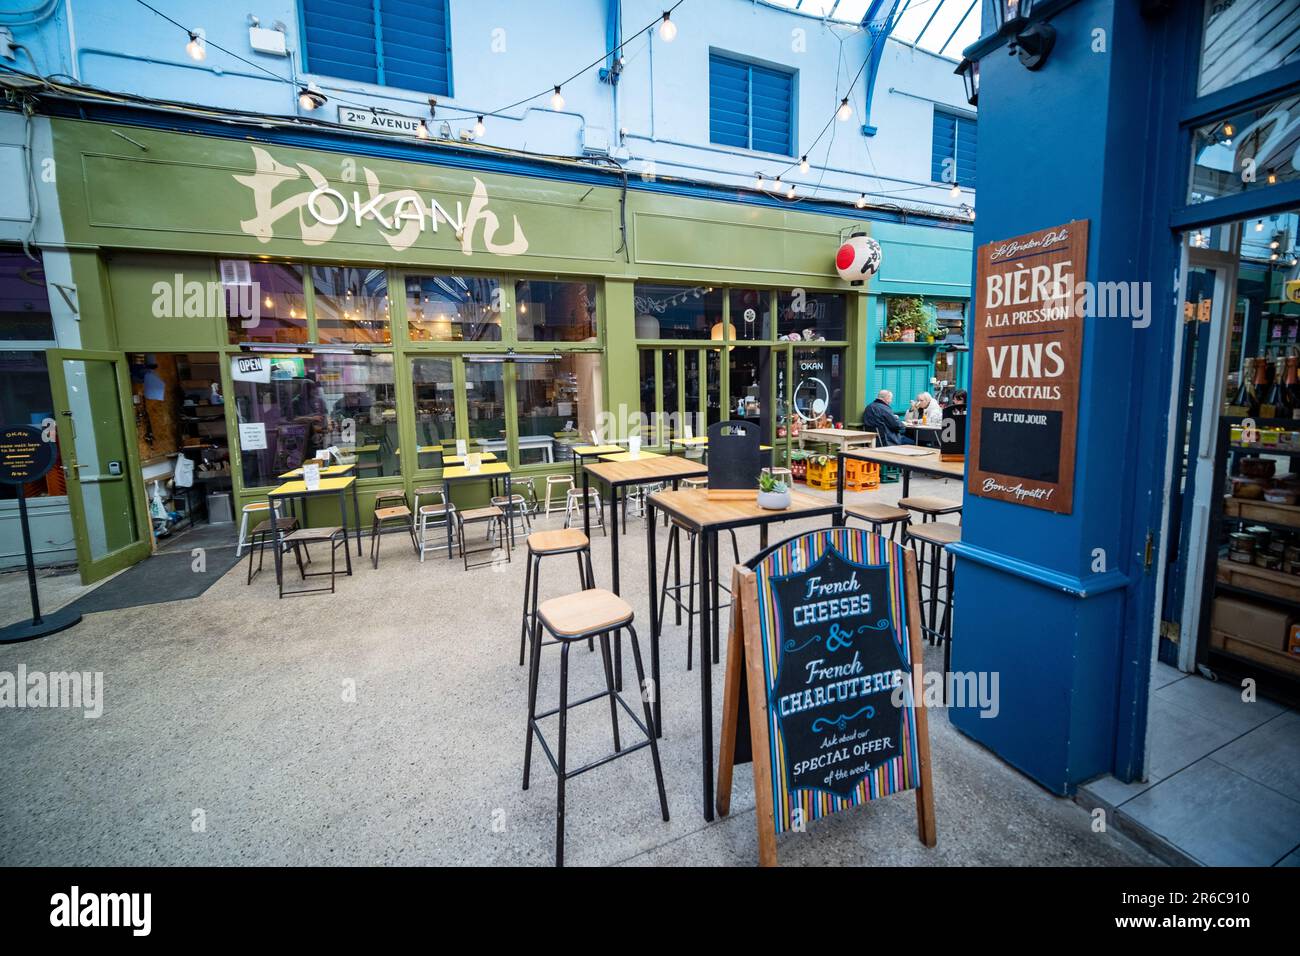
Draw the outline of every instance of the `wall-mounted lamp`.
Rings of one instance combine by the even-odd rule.
[[[978,106],[979,80],[979,61],[964,57],[954,72],[962,76],[968,103],[973,106]]]
[[[1008,52],[1013,55],[1017,55],[1022,65],[1031,71],[1039,69],[1044,65],[1054,45],[1056,32],[1052,25],[1031,20],[1039,3],[1035,0],[994,0],[992,5],[994,25],[997,33],[1009,39]]]

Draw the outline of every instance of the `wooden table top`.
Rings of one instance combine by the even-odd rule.
[[[268,496],[279,496],[304,495],[343,490],[354,484],[357,479],[351,475],[344,477],[322,477],[316,489],[308,489],[305,482],[301,480],[288,481],[269,492]]]
[[[322,477],[332,477],[346,474],[354,469],[356,465],[350,464],[344,465],[332,465],[321,468],[320,473]],[[301,476],[303,469],[299,467],[278,476],[282,480],[297,478]]]
[[[903,421],[903,427],[921,430],[932,430],[937,431],[942,430],[942,424],[933,424],[917,421]]]
[[[618,452],[599,456],[603,461],[614,462],[627,462],[665,457],[661,453],[657,453],[646,451],[641,451],[636,458],[633,458],[631,452],[625,451]]]
[[[453,480],[503,476],[512,473],[507,463],[488,463],[480,466],[477,471],[470,471],[467,467],[457,466],[445,468],[442,475],[443,479],[448,481]]]
[[[965,471],[965,461],[941,461],[938,449],[926,449],[924,454],[906,453],[901,454],[888,448],[851,449],[843,452],[844,457],[858,459],[950,477],[963,478]],[[906,446],[913,449],[919,446]]]
[[[821,440],[848,439],[853,440],[871,438],[876,438],[875,432],[846,429],[824,428],[805,428],[800,431],[800,437],[810,437]]]
[[[730,525],[737,526],[833,513],[839,508],[834,500],[798,491],[791,491],[791,506],[786,510],[772,510],[759,507],[756,500],[709,499],[707,489],[685,489],[674,491],[661,491],[652,495],[651,500],[655,507],[664,510],[685,523],[696,528]]]
[[[584,466],[585,471],[612,486],[694,477],[708,476],[707,465],[676,456],[657,455],[648,458],[646,452],[639,459],[617,461],[606,459]]]
[[[610,445],[580,445],[572,446],[571,451],[575,456],[592,457],[620,452],[624,450],[621,445]]]
[[[670,440],[670,445],[678,445],[692,447],[707,445],[708,441],[708,437],[691,437],[689,438],[678,438]]]
[[[445,465],[463,465],[465,460],[465,456],[453,455],[445,455],[443,460]],[[489,463],[498,461],[498,456],[491,452],[480,452],[481,462],[485,463]]]

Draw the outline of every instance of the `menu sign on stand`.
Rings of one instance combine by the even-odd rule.
[[[82,615],[64,610],[43,616],[40,607],[24,485],[42,479],[55,464],[57,448],[52,425],[48,431],[33,425],[12,425],[0,428],[0,484],[16,486],[32,613],[31,619],[0,627],[0,643],[13,643],[39,637],[65,629],[79,622]]]
[[[776,865],[776,834],[804,830],[807,823],[903,790],[916,789],[919,837],[925,846],[936,845],[927,718],[922,702],[921,631],[914,552],[864,529],[837,528],[801,534],[778,544],[733,572],[733,613],[727,660],[717,800],[719,814],[728,814],[734,764],[753,761],[760,866]]]
[[[1087,274],[1088,220],[1082,220],[981,246],[977,258],[976,309],[973,335],[968,490],[973,494],[1066,514],[1072,511],[1073,488],[1084,313],[1078,291]]]
[[[708,485],[706,495],[710,500],[757,500],[758,479],[761,468],[760,432],[758,424],[745,420],[727,420],[711,424],[708,429]]]

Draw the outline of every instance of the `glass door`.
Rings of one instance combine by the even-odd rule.
[[[130,392],[124,357],[116,353],[52,350],[47,353],[51,386],[57,415],[57,436],[65,474],[82,583],[91,583],[146,557],[150,548],[143,491],[139,487],[139,464],[128,399]]]

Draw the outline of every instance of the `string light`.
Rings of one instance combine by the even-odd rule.
[[[788,187],[786,195],[787,199],[795,199],[795,184],[791,183]]]
[[[1256,232],[1262,232],[1264,228],[1264,223],[1262,219],[1257,222],[1255,229]]]
[[[781,176],[779,175],[774,178],[772,187],[773,191],[779,192],[781,188],[782,184]]]
[[[799,167],[801,173],[807,174],[809,172],[810,164],[807,155],[803,155],[800,160]]]
[[[478,115],[474,128],[474,134],[475,138],[480,138],[484,136],[485,130],[484,115]]]
[[[417,138],[423,140],[427,140],[430,134],[427,126],[424,120],[421,120],[416,131]]]
[[[565,106],[565,101],[562,95],[560,84],[554,87],[554,92],[550,100],[551,108],[556,111],[562,111]]]
[[[313,111],[323,105],[328,99],[313,82],[300,89],[299,104],[302,109],[306,111]]]
[[[761,190],[764,188],[764,179],[763,175],[760,171],[756,176],[755,188]]]
[[[670,18],[671,11],[665,11],[662,16],[662,20],[659,25],[658,29],[659,35],[664,42],[672,42],[675,38],[677,34],[677,28]]]
[[[1235,131],[1234,126],[1230,123],[1226,123],[1224,126],[1224,133],[1226,137],[1230,138],[1234,135]]]
[[[206,34],[204,28],[196,28],[189,32],[189,40],[185,48],[188,55],[195,61],[203,61],[206,57]]]
[[[950,196],[953,198],[959,198],[962,194],[960,186],[957,182],[954,182],[950,191]]]
[[[862,209],[866,207],[867,203],[867,198],[865,193],[861,193],[857,200],[856,200],[855,204],[858,209]]]
[[[836,117],[840,122],[848,121],[853,116],[853,109],[849,101],[848,95],[841,99],[841,103],[836,113]]]
[[[1277,176],[1274,170],[1270,169],[1267,175],[1267,183],[1270,185],[1276,184],[1277,180]]]

